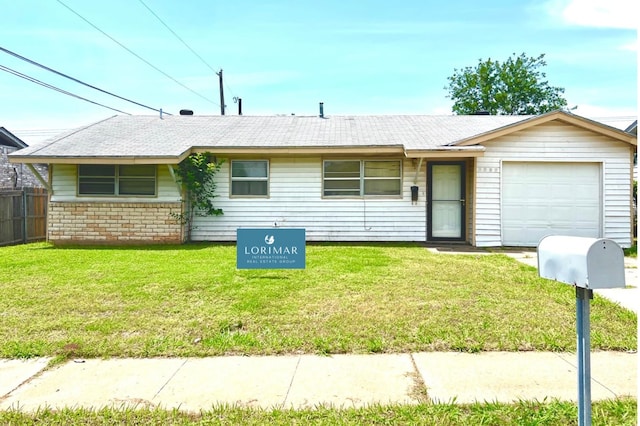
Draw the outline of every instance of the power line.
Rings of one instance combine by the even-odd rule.
[[[160,110],[143,104],[126,98],[102,89],[77,79],[59,71],[58,71],[32,60],[18,54],[0,46],[0,50],[26,62],[39,67],[53,73],[93,89],[117,98],[134,104],[154,111],[159,112]],[[163,112],[169,115],[169,113]]]
[[[215,105],[219,105],[217,103],[195,91],[182,83],[170,75],[160,69],[136,53],[114,38],[101,29],[81,15],[73,9],[67,5],[61,0],[55,0],[70,11],[95,29],[127,51],[146,64],[173,81],[182,87],[191,92],[197,96]]]
[[[41,81],[35,78],[19,72],[8,67],[0,65],[0,70],[4,71],[31,82],[72,97],[94,104],[123,114],[130,115],[131,114],[88,99],[67,91],[57,87]]]
[[[142,0],[138,0],[151,14],[157,18],[160,23],[168,30],[186,47],[205,65],[212,71],[215,73],[217,71],[210,65],[193,49],[173,30]]]
[[[206,66],[212,71],[217,74],[217,71],[208,63],[188,44],[167,24],[142,0],[137,0],[165,27],[169,31],[186,47]],[[225,84],[227,88],[233,95],[233,92],[229,86]]]

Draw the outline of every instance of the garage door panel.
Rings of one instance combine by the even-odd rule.
[[[530,206],[525,209],[517,208],[513,209],[514,217],[517,218],[522,213],[521,217],[525,219],[527,223],[535,223],[539,222],[541,217],[542,217],[546,214],[548,210],[546,206]],[[516,219],[515,223],[517,225],[518,221]],[[547,223],[545,221],[541,223]]]
[[[600,232],[601,197],[600,192],[600,165],[596,163],[532,163],[504,162],[503,167],[502,200],[502,237],[504,245],[535,246],[546,235],[557,234],[594,237],[598,237]]]
[[[547,193],[551,189],[549,185],[544,183],[534,182],[522,182],[524,183],[520,184],[528,190],[531,191],[535,194],[542,194]]]
[[[554,208],[551,208],[547,215],[553,224],[561,224],[565,222],[569,222],[573,217],[573,209],[569,207],[562,207],[558,206]]]
[[[550,195],[560,197],[565,196],[565,195],[570,193],[571,191],[575,189],[575,187],[573,187],[569,184],[556,183],[556,184],[550,187],[551,189]]]

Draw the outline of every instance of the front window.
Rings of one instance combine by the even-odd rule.
[[[324,196],[361,196],[360,161],[340,161],[328,160],[324,162]]]
[[[401,162],[397,160],[324,160],[323,195],[329,197],[352,196],[401,196],[402,181],[401,176]]]
[[[268,196],[269,168],[268,160],[232,160],[231,165],[231,196],[249,196],[264,197]]]
[[[78,165],[78,195],[106,196],[156,196],[156,165]]]

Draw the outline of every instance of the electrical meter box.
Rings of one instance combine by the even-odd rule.
[[[625,287],[624,257],[623,249],[613,240],[567,236],[554,236],[544,237],[540,242],[537,249],[539,276],[561,282],[588,289],[600,289]]]

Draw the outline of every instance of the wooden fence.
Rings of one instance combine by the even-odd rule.
[[[0,190],[0,246],[5,245],[17,244],[30,242],[46,239],[47,206],[48,198],[47,191],[42,188],[25,188],[20,190]]]

